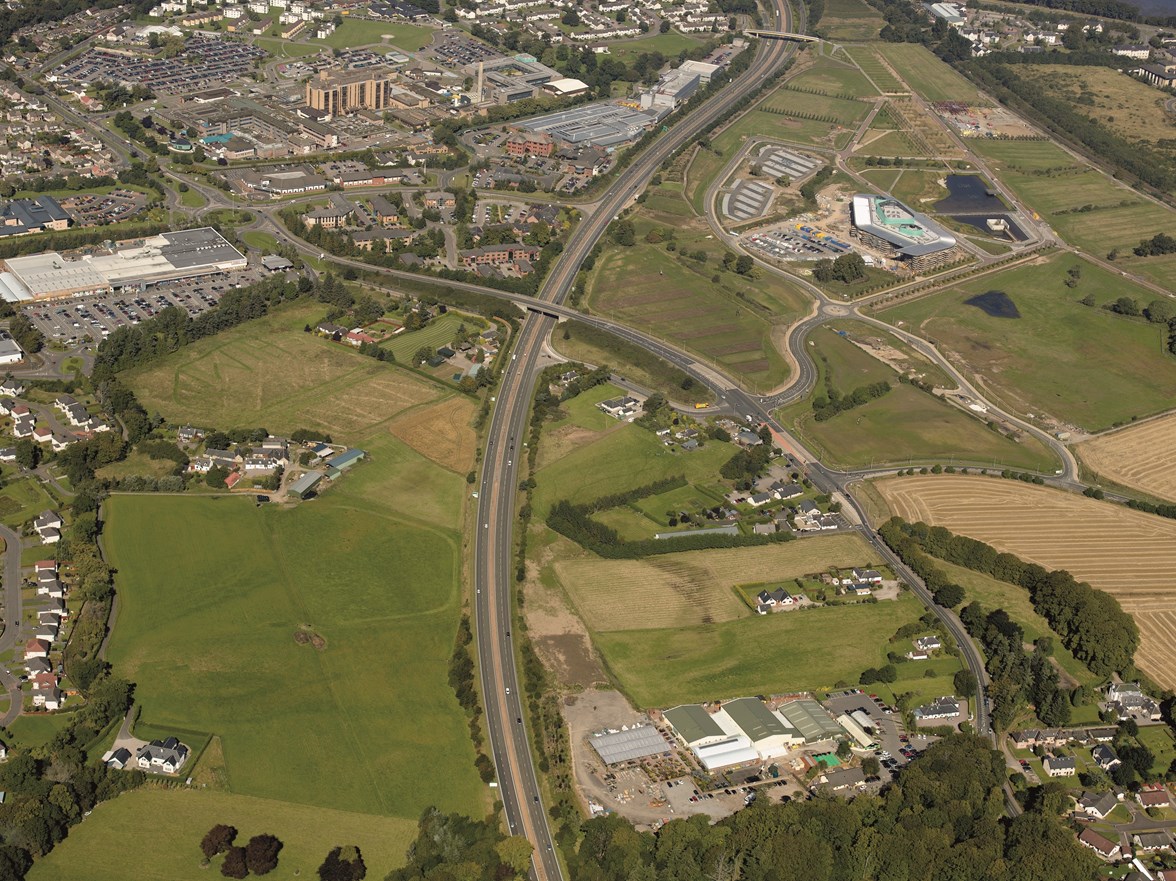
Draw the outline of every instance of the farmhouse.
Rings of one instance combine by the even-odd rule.
[[[1078,801],[1078,807],[1084,814],[1101,820],[1108,816],[1118,803],[1118,800],[1112,791],[1100,794],[1086,791]]]
[[[1120,845],[1110,840],[1089,828],[1084,828],[1078,837],[1078,841],[1085,846],[1093,850],[1105,860],[1114,860],[1120,855]]]
[[[913,641],[916,649],[926,652],[936,651],[942,649],[942,643],[938,636],[931,635],[918,638]]]
[[[179,770],[185,763],[189,752],[188,748],[173,737],[169,737],[164,740],[156,740],[140,748],[136,757],[139,768],[146,770],[171,774]]]
[[[1043,760],[1043,768],[1050,777],[1066,777],[1076,775],[1077,771],[1076,760],[1071,756],[1060,756],[1048,755]]]
[[[757,600],[759,604],[773,607],[778,605],[783,606],[792,606],[795,602],[794,597],[782,588],[778,588],[772,591],[763,590],[757,596]]]

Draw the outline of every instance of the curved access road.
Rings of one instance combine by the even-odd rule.
[[[562,880],[563,872],[550,833],[532,757],[511,632],[515,556],[514,531],[516,494],[533,390],[538,374],[542,344],[556,323],[555,312],[535,314],[544,307],[538,303],[523,324],[501,382],[487,435],[479,493],[474,559],[476,632],[487,728],[509,832],[524,836],[535,846],[531,875],[538,881]],[[538,300],[558,307],[566,297],[582,262],[603,235],[612,219],[645,187],[662,162],[775,75],[795,49],[795,44],[764,40],[747,70],[652,144],[623,171],[600,200],[600,208],[579,224],[547,279]],[[784,30],[791,30],[792,15],[782,0],[777,0],[776,22]]]

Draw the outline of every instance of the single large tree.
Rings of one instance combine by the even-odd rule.
[[[245,849],[246,861],[249,871],[257,875],[265,875],[277,867],[279,854],[283,846],[282,842],[274,836],[269,834],[261,834],[250,839]]]
[[[358,846],[343,846],[334,848],[327,856],[318,871],[320,881],[362,881],[366,875],[366,867]]]
[[[244,847],[235,846],[228,849],[221,867],[222,875],[229,878],[241,879],[246,878],[249,872],[246,857],[246,851]]]

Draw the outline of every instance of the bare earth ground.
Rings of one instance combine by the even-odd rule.
[[[470,424],[475,408],[473,401],[463,395],[451,397],[426,407],[413,409],[389,424],[390,432],[427,458],[446,468],[462,473],[473,466],[477,438]]]
[[[1098,476],[1167,500],[1176,501],[1176,413],[1171,413],[1135,426],[1102,436],[1078,446],[1076,450],[1086,465]]]
[[[982,541],[1051,569],[1066,569],[1076,577],[1115,596],[1125,610],[1134,615],[1142,635],[1136,662],[1162,686],[1176,687],[1176,529],[1176,522],[1108,503],[1057,490],[989,477],[949,475],[931,475],[879,480],[875,486],[895,514],[909,521],[921,520]]]

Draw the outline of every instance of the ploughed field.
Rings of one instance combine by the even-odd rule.
[[[893,513],[909,521],[922,521],[971,537],[1051,569],[1067,569],[1077,578],[1113,595],[1136,620],[1142,635],[1135,662],[1159,683],[1170,688],[1176,684],[1176,586],[1171,575],[1176,568],[1176,521],[1053,489],[989,477],[952,475],[928,475],[880,480],[875,485]]]

